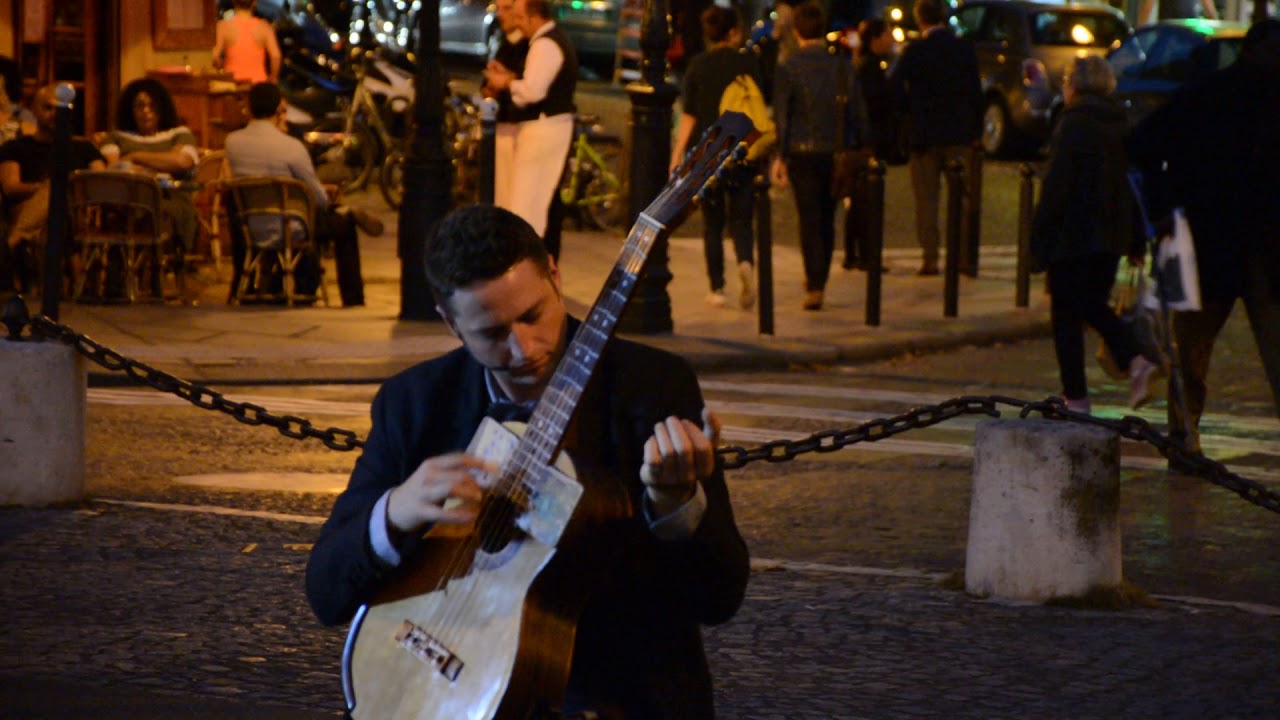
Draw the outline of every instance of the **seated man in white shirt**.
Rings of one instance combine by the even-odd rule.
[[[252,119],[246,127],[227,135],[225,149],[232,177],[285,177],[299,180],[308,186],[316,208],[316,242],[322,248],[332,242],[337,262],[339,287],[344,306],[363,305],[363,284],[361,279],[356,225],[371,235],[382,235],[383,223],[363,209],[331,203],[331,193],[318,179],[309,154],[301,141],[285,133],[284,117],[287,107],[279,88],[274,83],[258,83],[250,89],[248,101]],[[304,270],[298,280],[300,293],[309,295],[319,281],[318,264]],[[264,228],[261,233],[253,229],[254,238],[244,238],[265,247],[281,240],[270,236],[278,230]]]

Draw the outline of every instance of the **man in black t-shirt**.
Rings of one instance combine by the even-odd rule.
[[[3,193],[5,216],[9,226],[4,243],[0,243],[0,291],[12,287],[14,269],[13,252],[23,241],[37,242],[41,240],[48,220],[49,194],[49,180],[52,164],[56,102],[53,84],[36,91],[33,106],[37,124],[36,134],[18,137],[0,146],[0,189]],[[105,170],[105,161],[95,146],[84,140],[72,139],[68,148],[70,169]]]
[[[706,51],[692,59],[685,74],[681,98],[682,112],[672,149],[670,166],[673,171],[682,161],[687,151],[718,118],[721,99],[726,88],[741,74],[750,75],[759,87],[763,87],[755,59],[741,50],[744,38],[740,18],[735,10],[712,5],[701,17],[704,34],[711,45]],[[720,185],[707,194],[702,203],[704,246],[710,290],[706,301],[715,306],[723,306],[725,280],[723,238],[726,221],[735,248],[740,284],[739,305],[747,310],[755,303],[752,223],[753,213],[752,182],[759,169],[752,164],[744,163],[729,170]]]

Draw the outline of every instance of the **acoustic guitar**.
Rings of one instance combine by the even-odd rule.
[[[486,417],[467,451],[495,462],[501,468],[472,526],[432,528],[422,554],[374,600],[358,610],[348,634],[341,668],[348,709],[356,720],[436,720],[528,718],[534,711],[558,706],[568,681],[576,624],[585,592],[554,593],[537,581],[564,539],[567,553],[582,518],[609,502],[581,501],[584,487],[573,478],[572,466],[561,449],[580,396],[633,291],[655,242],[676,227],[729,164],[741,161],[757,134],[746,114],[729,112],[707,131],[655,200],[639,216],[600,294],[567,347],[528,423],[519,433]]]

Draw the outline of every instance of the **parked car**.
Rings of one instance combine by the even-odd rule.
[[[580,62],[598,68],[612,65],[618,41],[618,33],[624,0],[550,0],[552,18],[565,32],[571,40]]]
[[[1120,46],[1132,31],[1120,11],[1107,5],[1089,2],[1053,2],[1049,0],[975,0],[961,4],[950,19],[958,34],[971,40],[976,48],[985,101],[982,144],[988,155],[1006,155],[1039,147],[1048,139],[1055,114],[1061,105],[1061,83],[1068,62],[1084,53],[1102,55]]]
[[[1195,19],[1170,19],[1139,28],[1132,36],[1109,54],[1108,59],[1117,77],[1116,97],[1126,108],[1130,125],[1138,124],[1172,96],[1183,85],[1208,72],[1227,67],[1238,58],[1248,25],[1244,23]]]

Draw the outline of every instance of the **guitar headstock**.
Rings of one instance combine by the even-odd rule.
[[[760,135],[747,115],[737,112],[724,112],[690,150],[681,164],[672,174],[668,184],[654,201],[644,210],[645,214],[670,228],[680,223],[692,208],[693,204],[704,197],[706,192],[722,178],[726,170],[743,161],[749,147]]]

